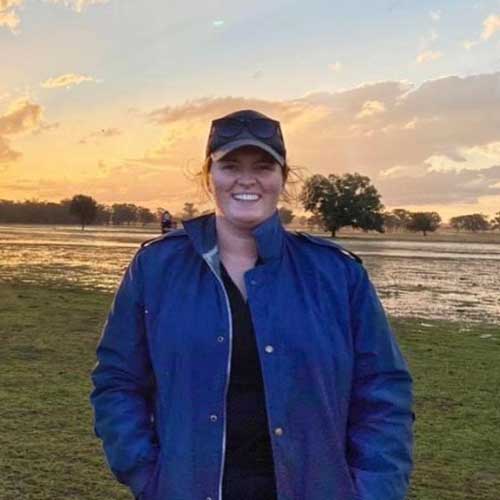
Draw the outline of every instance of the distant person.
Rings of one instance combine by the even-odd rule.
[[[161,230],[162,234],[166,234],[169,230],[173,229],[173,221],[170,212],[166,211],[164,211],[161,218]]]
[[[404,500],[413,466],[412,453],[413,440],[412,379],[375,290],[359,258],[329,240],[284,230],[276,206],[284,193],[290,171],[280,123],[254,110],[241,110],[212,121],[202,176],[215,205],[215,212],[184,221],[184,228],[147,242],[134,256],[118,290],[97,348],[98,362],[92,372],[94,388],[90,397],[95,413],[95,433],[102,441],[109,466],[117,480],[129,486],[137,500]]]

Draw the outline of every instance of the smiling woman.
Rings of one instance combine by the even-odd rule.
[[[221,222],[228,223],[233,225],[251,228],[259,224],[271,216],[276,209],[278,201],[284,187],[284,178],[281,165],[268,153],[261,150],[255,146],[243,146],[214,162],[212,166],[209,187],[210,192],[213,196],[216,206],[216,214],[221,218]]]
[[[413,419],[412,378],[369,277],[359,258],[328,240],[286,231],[280,221],[276,205],[283,194],[289,171],[280,123],[255,110],[241,110],[211,122],[203,179],[216,207],[215,212],[182,222],[185,229],[170,232],[143,245],[131,261],[117,292],[97,349],[98,362],[92,373],[96,436],[101,437],[111,470],[119,481],[129,486],[137,499],[280,500],[404,500],[412,468]]]

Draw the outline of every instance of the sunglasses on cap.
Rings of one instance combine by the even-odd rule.
[[[278,132],[281,137],[280,122],[269,118],[221,118],[212,121],[212,132],[215,132],[220,137],[229,139],[239,135],[242,131],[245,126],[251,134],[260,139],[272,139]]]
[[[267,117],[237,116],[229,116],[212,120],[209,137],[206,150],[206,157],[215,152],[223,155],[232,150],[232,146],[245,145],[246,143],[256,145],[270,153],[281,164],[285,163],[286,151],[279,121]]]

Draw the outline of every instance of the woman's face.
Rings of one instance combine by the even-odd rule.
[[[217,214],[221,215],[234,225],[243,228],[253,228],[271,216],[277,208],[278,200],[284,186],[284,180],[281,166],[268,154],[259,148],[252,146],[246,146],[237,149],[226,155],[220,160],[212,163],[210,174],[210,190],[214,198]]]

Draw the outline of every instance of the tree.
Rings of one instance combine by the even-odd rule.
[[[194,207],[194,204],[190,202],[185,202],[184,205],[181,219],[190,219],[196,216],[198,212],[198,209]]]
[[[500,211],[496,213],[494,217],[493,216],[490,222],[492,230],[500,229]]]
[[[157,221],[160,222],[162,221],[163,215],[165,213],[166,209],[162,207],[157,207],[155,211],[155,216]]]
[[[428,232],[434,232],[439,226],[441,222],[441,218],[438,213],[434,212],[415,212],[411,213],[411,217],[409,222],[406,227],[409,231],[418,232],[422,231],[424,236],[426,236]]]
[[[309,230],[320,229],[320,230],[324,230],[323,221],[320,215],[314,214],[307,218],[307,224],[306,224]]]
[[[279,216],[281,220],[281,222],[285,225],[287,225],[291,223],[295,216],[294,217],[293,211],[285,207],[280,207],[278,210]]]
[[[305,228],[307,225],[308,217],[306,216],[299,216],[295,217],[296,224],[301,228]]]
[[[137,213],[137,217],[139,221],[140,222],[144,225],[148,223],[154,222],[156,219],[155,215],[152,213],[150,209],[143,207],[138,207]]]
[[[384,225],[384,227],[390,232],[394,231],[395,230],[400,229],[400,222],[398,218],[394,213],[390,212],[385,212],[382,214]]]
[[[383,206],[380,200],[380,196],[375,187],[370,183],[370,179],[357,173],[351,174],[347,173],[341,176],[331,174],[327,177],[317,174],[307,179],[300,195],[304,208],[316,215],[321,215],[322,225],[334,236],[341,227],[348,226],[365,230],[374,230],[384,233],[382,212]]]
[[[92,197],[80,194],[73,197],[69,206],[69,212],[76,217],[77,217],[80,223],[83,232],[85,225],[89,225],[95,220],[97,212],[97,203]]]
[[[477,213],[473,214],[465,215],[461,216],[457,216],[450,219],[450,225],[458,231],[462,230],[475,232],[478,231],[484,231],[490,229],[490,224],[487,219],[485,215]]]
[[[391,213],[396,217],[396,221],[397,229],[399,230],[406,229],[407,226],[411,219],[411,212],[405,209],[397,208],[398,209],[393,209]]]
[[[97,211],[96,218],[95,222],[98,224],[102,224],[109,225],[111,221],[112,212],[111,207],[102,204],[98,204],[97,207]]]
[[[137,213],[138,207],[133,204],[112,204],[112,223],[115,225],[120,225],[123,223],[127,223],[127,225],[137,220]]]

